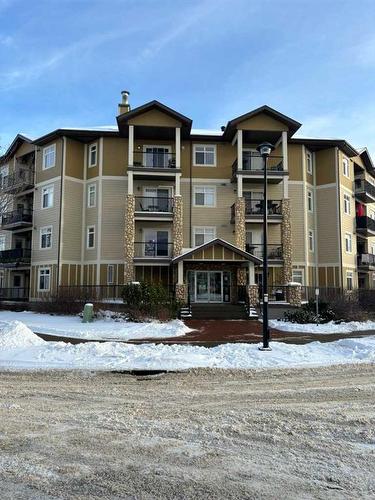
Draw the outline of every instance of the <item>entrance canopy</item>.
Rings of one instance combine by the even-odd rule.
[[[172,259],[172,263],[177,263],[183,261],[199,261],[222,262],[240,263],[251,262],[257,265],[262,264],[262,260],[230,243],[220,238],[216,238],[195,248],[187,251]]]

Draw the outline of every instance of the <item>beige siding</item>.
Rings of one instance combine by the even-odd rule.
[[[292,258],[293,262],[305,262],[305,236],[304,223],[303,198],[304,194],[302,184],[291,184],[289,187],[289,194],[291,206],[292,245]]]
[[[102,190],[103,194],[102,207],[103,212],[102,221],[102,254],[101,258],[105,260],[116,259],[124,259],[124,241],[125,219],[125,199],[127,191],[127,181],[123,179],[115,180],[110,180],[104,179],[102,182]]]
[[[319,233],[318,240],[318,245],[319,261],[321,264],[334,263],[339,263],[338,221],[337,195],[335,186],[330,188],[318,189],[317,192],[317,206],[318,228]]]
[[[83,183],[65,179],[64,188],[64,192],[65,198],[64,202],[63,221],[62,241],[61,256],[62,260],[77,261],[81,260],[82,221],[82,207]]]

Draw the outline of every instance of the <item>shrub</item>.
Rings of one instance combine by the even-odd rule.
[[[143,321],[146,319],[155,318],[164,321],[168,320],[177,316],[179,305],[170,295],[166,287],[159,283],[153,284],[142,282],[138,284],[129,284],[125,285],[122,291],[122,297],[128,313],[131,320],[136,321]]]

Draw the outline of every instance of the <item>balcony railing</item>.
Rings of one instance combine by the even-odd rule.
[[[173,212],[173,198],[163,197],[145,197],[135,196],[135,212],[146,212],[169,213]]]
[[[375,219],[373,219],[367,216],[356,216],[356,224],[357,230],[359,230],[367,232],[374,232],[375,234]]]
[[[146,242],[134,242],[134,258],[167,258],[172,256],[173,243],[165,241],[150,240]]]
[[[268,258],[272,260],[280,260],[283,258],[282,245],[280,244],[268,244],[267,247],[267,254]],[[259,258],[263,259],[263,244],[256,244],[246,243],[245,251]]]
[[[29,288],[18,287],[15,287],[11,288],[0,288],[0,301],[4,300],[8,300],[12,301],[13,300],[17,301],[28,300],[29,298]]]
[[[359,254],[357,257],[357,262],[358,266],[375,266],[375,254]]]
[[[245,200],[245,215],[264,215],[264,200]],[[281,206],[281,200],[267,200],[267,214],[272,216],[273,215],[282,215]]]
[[[355,179],[354,183],[355,187],[355,192],[356,196],[360,198],[362,201],[367,202],[371,202],[375,200],[375,185],[371,184],[371,183],[364,179]]]
[[[258,153],[246,152],[243,155],[242,167],[242,172],[247,173],[251,173],[258,174],[264,171],[264,166],[263,159]],[[270,174],[283,171],[283,156],[270,156],[267,160],[267,170]],[[238,170],[238,160],[236,159],[232,165],[232,173],[236,173],[241,170]]]
[[[2,227],[10,226],[15,225],[19,226],[32,224],[32,210],[28,209],[19,209],[3,214],[2,219]]]
[[[175,153],[167,152],[150,152],[134,151],[134,157],[133,166],[136,167],[150,168],[163,169],[171,169],[176,168],[176,164]]]
[[[18,191],[23,191],[30,188],[34,185],[34,173],[32,169],[23,167],[24,168],[16,168],[15,172],[11,174],[7,175],[1,177],[0,184],[2,191],[12,193]]]
[[[27,264],[30,263],[31,257],[31,249],[23,248],[18,248],[14,249],[0,251],[0,264],[9,265],[23,263]]]

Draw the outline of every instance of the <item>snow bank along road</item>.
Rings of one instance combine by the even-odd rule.
[[[34,500],[65,498],[151,499],[218,498],[310,499],[375,498],[375,365],[363,364],[321,368],[257,371],[201,370],[150,377],[133,377],[116,373],[72,372],[0,372],[0,497]]]

